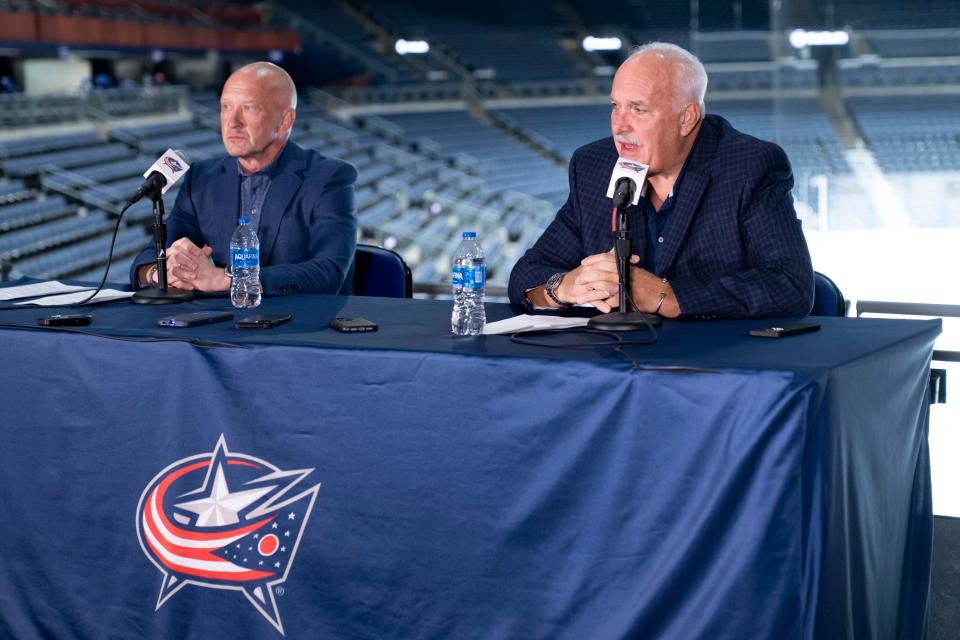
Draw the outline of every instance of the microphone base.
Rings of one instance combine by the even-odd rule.
[[[608,331],[645,331],[661,325],[661,319],[659,315],[636,312],[611,312],[590,318],[587,324],[587,328]]]
[[[172,304],[192,301],[194,298],[194,292],[173,287],[169,287],[164,289],[156,288],[141,289],[133,294],[132,301],[139,304]]]

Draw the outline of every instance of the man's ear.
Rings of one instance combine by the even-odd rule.
[[[686,104],[681,110],[679,119],[681,135],[686,136],[690,134],[696,127],[702,116],[699,105],[691,102]]]
[[[293,108],[287,107],[284,111],[279,128],[281,133],[287,133],[292,129],[296,116],[296,112]]]

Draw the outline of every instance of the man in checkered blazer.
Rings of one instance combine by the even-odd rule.
[[[531,309],[559,308],[571,304],[590,304],[606,313],[619,306],[617,269],[612,250],[611,218],[612,200],[605,193],[618,156],[648,165],[646,193],[638,205],[627,209],[632,239],[631,296],[639,311],[659,313],[665,317],[748,317],[806,315],[813,305],[814,277],[808,249],[792,204],[793,177],[787,157],[780,146],[740,133],[721,117],[703,114],[707,79],[703,65],[690,53],[672,44],[652,43],[632,54],[617,71],[611,91],[611,137],[585,145],[574,153],[569,170],[570,196],[546,231],[515,265],[508,284],[511,301]]]

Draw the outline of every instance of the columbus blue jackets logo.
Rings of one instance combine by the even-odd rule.
[[[178,172],[183,171],[183,167],[178,160],[170,156],[165,156],[162,160],[165,165],[174,173]]]
[[[261,459],[228,451],[225,438],[221,435],[214,450],[178,460],[161,471],[145,488],[137,508],[136,525],[140,544],[145,554],[163,575],[156,610],[186,585],[239,591],[282,635],[283,627],[275,599],[275,588],[287,580],[320,485],[298,486],[314,469],[283,470]]]

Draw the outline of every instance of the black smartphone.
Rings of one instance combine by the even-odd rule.
[[[232,312],[222,311],[200,311],[161,318],[157,321],[159,325],[165,327],[189,327],[231,320],[234,317]]]
[[[820,325],[815,323],[795,323],[750,330],[748,335],[759,337],[778,338],[812,332],[820,330]]]
[[[278,326],[288,322],[293,318],[290,314],[258,314],[239,319],[235,323],[235,327],[240,329],[249,328],[270,328]]]
[[[37,324],[41,326],[82,326],[89,325],[92,320],[92,315],[88,314],[62,314],[60,315],[55,315],[42,317],[38,319]]]
[[[330,322],[330,326],[340,332],[368,332],[377,331],[378,327],[376,323],[360,317],[335,317]]]

